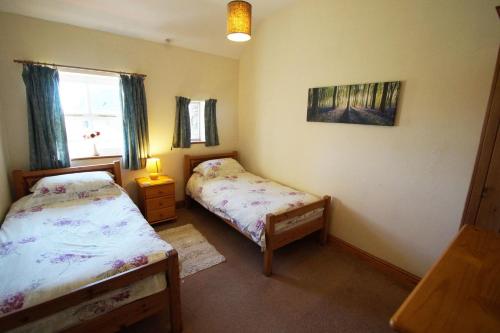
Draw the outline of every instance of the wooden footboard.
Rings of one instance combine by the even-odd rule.
[[[320,231],[320,240],[322,244],[326,244],[328,235],[331,205],[331,196],[325,196],[320,200],[312,203],[280,214],[268,214],[266,217],[265,234],[266,248],[264,252],[264,274],[268,276],[272,275],[272,264],[273,252],[277,249],[314,232]],[[322,215],[310,221],[298,225],[289,229],[277,233],[276,230],[277,225],[293,218],[298,217],[320,208],[323,208]]]
[[[3,332],[38,320],[90,300],[111,291],[122,288],[153,275],[164,272],[166,277],[167,289],[125,305],[69,329],[68,332],[87,332],[91,331],[108,332],[115,331],[161,311],[168,305],[169,309],[172,332],[181,332],[182,328],[180,301],[180,285],[178,255],[174,249],[167,253],[168,257],[150,265],[138,267],[82,287],[70,293],[37,305],[21,310],[0,318],[0,331]]]

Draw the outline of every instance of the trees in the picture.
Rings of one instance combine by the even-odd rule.
[[[320,122],[332,122],[383,125],[394,125],[394,122],[400,86],[400,81],[386,82],[339,86],[316,88],[309,89],[307,116],[307,121]]]

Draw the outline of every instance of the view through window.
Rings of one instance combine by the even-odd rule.
[[[99,75],[60,71],[59,75],[60,79],[59,89],[64,116],[68,141],[68,147],[71,158],[79,158],[99,156],[121,155],[123,147],[122,112],[120,77],[112,75]]]
[[[191,101],[189,105],[189,109],[191,130],[191,142],[205,142],[205,120],[204,116],[205,102],[203,101]]]

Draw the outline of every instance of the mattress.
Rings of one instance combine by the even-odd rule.
[[[247,236],[264,249],[265,245],[265,216],[270,213],[277,214],[320,200],[317,196],[288,187],[260,177],[248,172],[238,172],[233,174],[215,177],[205,177],[198,173],[193,173],[186,186],[186,193],[203,206],[215,214],[229,221],[241,232]],[[276,225],[275,232],[280,233],[318,218],[323,214],[323,208],[318,208],[303,215],[286,220]]]
[[[0,318],[16,311],[36,305],[69,293],[78,288],[136,267],[150,264],[162,260],[172,247],[161,239],[142,216],[139,210],[124,191],[117,184],[115,189],[95,193],[90,197],[52,203],[43,203],[29,195],[13,204],[0,230],[0,313]],[[30,324],[16,328],[11,332],[52,332],[68,328],[116,308],[165,289],[166,283],[164,274],[158,274],[121,289],[115,290],[96,298]]]

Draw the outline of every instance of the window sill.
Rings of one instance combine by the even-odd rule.
[[[100,156],[94,156],[84,157],[72,158],[71,161],[88,160],[98,159],[115,158],[122,158],[122,155],[104,155]]]
[[[207,142],[203,141],[191,141],[191,144],[204,144]]]

